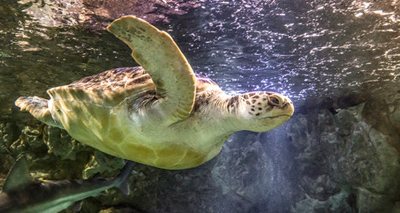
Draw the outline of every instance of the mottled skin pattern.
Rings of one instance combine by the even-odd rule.
[[[118,68],[84,78],[65,86],[57,87],[47,90],[51,100],[35,97],[20,97],[15,104],[23,110],[29,111],[34,117],[49,125],[65,129],[73,137],[79,141],[109,154],[164,169],[183,169],[195,167],[204,163],[216,156],[220,151],[226,139],[235,131],[246,130],[261,132],[268,131],[285,123],[293,113],[293,104],[287,97],[271,92],[254,92],[233,96],[226,95],[216,83],[207,78],[193,73],[188,62],[168,34],[158,30],[146,22],[129,15],[116,21],[110,30],[133,49],[133,56],[142,67]]]

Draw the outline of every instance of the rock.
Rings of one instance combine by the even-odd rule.
[[[51,27],[72,26],[82,26],[97,32],[105,29],[110,22],[124,15],[134,15],[143,18],[152,23],[160,22],[165,23],[169,22],[168,15],[183,15],[192,9],[200,6],[196,1],[190,0],[181,0],[177,1],[169,0],[162,1],[156,0],[149,0],[145,1],[135,0],[119,0],[107,1],[85,0],[43,0],[39,1],[33,0],[24,0],[18,2],[24,6],[26,12],[43,26]]]
[[[393,124],[396,128],[400,130],[400,101],[396,101],[396,102],[391,105],[393,106],[390,106],[391,111],[390,114],[390,119]]]
[[[85,169],[83,172],[83,178],[86,179],[93,177],[96,174],[103,174],[103,176],[110,176],[112,177],[118,174],[115,172],[119,169],[122,169],[126,162],[122,159],[111,156],[108,155],[97,150],[94,150],[94,154],[91,159],[86,165]]]
[[[301,188],[306,192],[306,198],[296,202],[293,208],[293,212],[379,212],[388,212],[393,210],[395,205],[394,201],[400,197],[400,182],[398,178],[400,174],[399,153],[397,148],[398,142],[398,136],[389,117],[389,108],[385,107],[385,103],[378,99],[370,99],[365,103],[339,110],[334,115],[327,109],[317,109],[313,112],[309,111],[305,114],[297,114],[288,124],[288,133],[298,140],[292,140],[293,146],[298,149],[295,154],[299,168]],[[333,199],[340,195],[341,199]]]
[[[358,211],[361,212],[395,212],[396,209],[395,206],[396,205],[391,196],[387,196],[385,193],[381,194],[382,193],[370,191],[367,189],[361,187],[357,189],[357,203],[363,205],[358,206]]]
[[[259,209],[266,200],[266,196],[272,188],[272,162],[266,154],[260,140],[260,134],[245,132],[240,132],[233,135],[227,142],[219,156],[217,157],[216,162],[211,172],[212,174],[212,178],[219,189],[217,192],[222,194],[226,199],[225,202],[221,201],[223,204],[220,209],[212,209],[216,211],[228,212],[232,209],[236,209],[241,212],[248,212],[254,209]]]
[[[111,208],[110,208],[99,211],[99,213],[144,213],[143,211],[137,210],[136,209],[127,207],[123,208],[117,208],[113,207]]]
[[[9,148],[14,141],[18,139],[19,136],[18,127],[15,123],[2,122],[1,124],[0,122],[0,160],[3,164],[0,164],[0,172],[3,174],[7,174],[9,170],[12,166],[14,162],[13,161],[11,154],[11,150]]]
[[[292,207],[290,212],[295,213],[317,212],[344,213],[342,212],[351,213],[355,213],[357,212],[356,207],[351,205],[352,204],[351,200],[349,203],[349,197],[352,197],[351,196],[348,192],[344,191],[339,193],[331,195],[327,200],[323,200],[323,201],[316,199],[314,199],[307,195],[306,198],[297,203]]]
[[[48,148],[49,152],[61,158],[61,160],[76,160],[77,156],[80,152],[89,151],[88,149],[91,149],[86,146],[70,137],[66,131],[55,127],[51,127],[49,126],[45,129],[47,130],[47,134],[45,136],[44,141]],[[91,151],[93,152],[93,150],[90,150]]]

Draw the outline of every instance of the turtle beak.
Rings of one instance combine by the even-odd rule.
[[[286,98],[284,106],[282,108],[284,111],[286,116],[287,115],[291,117],[294,113],[294,106],[291,100],[287,98]]]

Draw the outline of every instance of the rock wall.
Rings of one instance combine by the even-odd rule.
[[[138,0],[114,0],[108,1],[86,0],[22,0],[18,2],[25,6],[25,10],[30,16],[34,18],[43,26],[51,27],[72,26],[82,26],[95,31],[105,30],[106,26],[112,21],[124,15],[134,15],[143,18],[152,23],[160,22],[168,23],[169,19],[168,16],[175,15],[184,15],[190,10],[199,6],[199,4],[191,0],[180,0],[176,1],[170,0],[148,0],[144,1]]]
[[[337,114],[333,114],[327,110],[314,109],[293,118],[287,131],[292,145],[296,148],[294,161],[300,176],[300,185],[306,197],[293,207],[294,212],[304,212],[311,207],[314,211],[335,212],[391,212],[399,211],[396,201],[400,199],[400,183],[398,178],[400,174],[399,153],[399,124],[396,120],[399,101],[397,93],[397,100],[391,103],[380,98],[370,98],[365,102],[349,108],[337,110]]]

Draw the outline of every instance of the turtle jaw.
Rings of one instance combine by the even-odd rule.
[[[257,129],[252,131],[261,132],[265,132],[279,127],[288,121],[291,117],[291,115],[279,115],[279,116],[263,118],[260,124]]]

